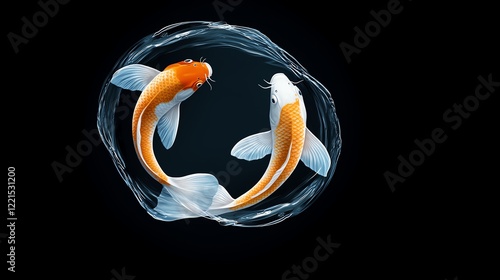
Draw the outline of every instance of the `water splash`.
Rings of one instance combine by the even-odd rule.
[[[277,72],[284,72],[291,80],[302,81],[297,84],[306,100],[308,97],[310,102],[306,103],[308,114],[308,127],[313,120],[318,129],[315,133],[330,153],[332,165],[326,177],[318,176],[313,172],[301,173],[300,178],[288,179],[280,192],[249,208],[211,217],[223,225],[241,226],[245,227],[273,225],[300,213],[310,206],[330,183],[334,174],[341,148],[340,128],[334,103],[328,90],[318,81],[294,58],[259,31],[248,27],[232,25],[222,22],[191,21],[173,24],[143,38],[130,48],[117,62],[106,79],[101,90],[97,120],[99,132],[108,151],[119,173],[127,185],[131,189],[141,206],[153,217],[160,220],[166,220],[165,216],[154,209],[157,203],[157,198],[161,190],[161,185],[148,176],[137,162],[128,126],[131,113],[127,114],[122,100],[123,96],[130,93],[109,83],[114,72],[125,65],[139,63],[162,69],[169,64],[189,57],[206,59],[210,53],[210,63],[214,69],[214,73],[226,73],[215,79],[218,83],[228,83],[242,77],[257,84]],[[263,94],[251,94],[243,89],[238,91],[246,98]],[[232,105],[216,103],[212,105],[222,108]],[[248,183],[244,188],[248,189],[252,187],[252,179],[247,179]],[[215,66],[217,60],[224,61],[219,66]],[[248,135],[257,131],[245,130]],[[262,159],[264,165],[268,165],[266,160]],[[198,173],[198,169],[188,173]],[[236,54],[229,58],[228,53]],[[181,114],[181,120],[186,117]],[[167,169],[166,174],[172,174]]]

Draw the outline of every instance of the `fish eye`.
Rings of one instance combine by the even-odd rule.
[[[301,95],[302,95],[302,94],[301,90],[297,88],[298,94]]]
[[[185,59],[184,62],[187,63],[191,63],[194,61],[191,59]]]
[[[204,84],[202,82],[198,82],[196,85],[197,88],[199,88]]]
[[[272,103],[275,104],[277,103],[277,97],[274,95],[272,95],[271,100]]]

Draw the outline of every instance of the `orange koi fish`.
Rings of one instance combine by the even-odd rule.
[[[140,162],[147,172],[163,186],[162,192],[158,198],[158,207],[167,220],[173,220],[196,216],[206,216],[205,212],[211,204],[220,187],[216,177],[210,174],[198,173],[180,177],[170,177],[161,168],[155,156],[153,149],[153,137],[156,129],[164,148],[169,149],[173,144],[176,137],[179,122],[180,110],[180,104],[187,99],[211,77],[213,70],[208,63],[187,59],[180,62],[169,65],[161,72],[153,68],[139,64],[133,64],[125,66],[116,71],[110,82],[124,89],[142,91],[134,109],[132,121],[132,134],[134,146]]]

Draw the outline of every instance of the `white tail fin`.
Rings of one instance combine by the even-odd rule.
[[[219,185],[216,177],[210,174],[197,173],[182,177],[169,177],[169,181],[171,185],[165,185],[158,198],[158,203],[155,209],[166,219],[171,221],[180,219],[200,217],[207,217],[215,215],[209,209],[215,205],[218,206],[224,205],[233,200],[225,188]]]
[[[210,206],[209,211],[210,215],[219,215],[227,212],[231,212],[230,207],[232,207],[235,200],[227,191],[224,187],[219,185],[219,186],[218,190],[213,199],[212,205]]]
[[[181,219],[192,218],[199,217],[199,216],[190,211],[182,205],[177,202],[171,195],[167,189],[172,187],[166,185],[162,190],[160,194],[157,199],[157,204],[154,210],[161,216],[161,220],[169,221],[173,221]],[[154,215],[155,217],[158,215]]]
[[[219,186],[217,178],[210,174],[203,174],[199,173],[181,177],[169,177],[170,186],[166,186],[167,190],[173,198],[173,199],[193,213],[199,216],[205,216],[208,209],[212,203],[213,198],[217,192]]]

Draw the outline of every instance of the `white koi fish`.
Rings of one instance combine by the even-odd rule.
[[[318,138],[306,127],[306,111],[301,91],[282,73],[273,74],[270,84],[270,122],[271,130],[249,136],[241,140],[233,147],[231,154],[239,159],[252,160],[260,159],[270,154],[270,161],[265,172],[259,181],[249,190],[236,199],[232,198],[224,189],[220,189],[209,210],[212,214],[220,214],[237,210],[252,206],[266,198],[279,188],[290,176],[300,161],[317,173],[322,176],[326,176],[331,164],[331,160],[328,151]]]

